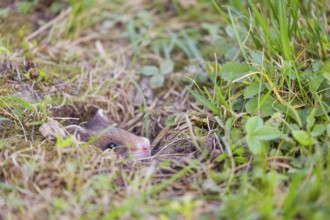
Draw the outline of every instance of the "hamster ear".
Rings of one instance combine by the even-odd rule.
[[[103,109],[98,109],[93,118],[91,119],[93,120],[97,120],[95,121],[109,123],[110,121],[110,120],[106,114],[105,114]]]
[[[110,119],[108,118],[106,114],[105,114],[103,109],[98,109],[98,110],[95,114],[90,120],[87,124],[86,127],[91,130],[95,131],[104,129],[108,127],[111,123]]]
[[[68,125],[70,126],[66,126],[65,129],[72,135],[76,134],[79,139],[85,141],[87,141],[89,139],[90,135],[90,131],[85,128],[82,127],[77,125]]]

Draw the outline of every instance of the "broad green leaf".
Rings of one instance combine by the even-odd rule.
[[[325,101],[321,101],[316,109],[315,114],[315,116],[322,116],[328,114],[330,112],[330,108]]]
[[[159,72],[158,67],[154,66],[146,65],[148,66],[143,66],[141,69],[141,74],[147,76],[155,75],[159,74]]]
[[[302,130],[296,130],[292,131],[293,136],[296,141],[300,144],[304,146],[312,145],[314,143],[314,139],[312,138],[310,134]]]
[[[263,56],[262,52],[258,51],[251,51],[251,55],[252,61],[254,64],[262,64],[263,62]]]
[[[249,118],[247,122],[246,123],[245,128],[248,134],[250,135],[254,133],[254,131],[263,126],[263,122],[261,118],[257,116],[255,116],[250,118]]]
[[[240,129],[236,128],[232,128],[232,129],[229,133],[233,141],[234,140],[238,140],[243,138],[244,136],[243,131]],[[235,148],[234,152],[235,151],[236,153],[236,150],[241,149],[243,150],[243,148]]]
[[[244,154],[245,150],[243,147],[237,147],[239,148],[235,148],[233,151],[233,154],[242,155]]]
[[[323,75],[330,83],[330,72],[324,72]]]
[[[26,13],[32,12],[33,8],[33,2],[18,2],[16,5],[16,7],[17,11],[23,13],[28,14]]]
[[[307,123],[306,127],[308,132],[309,131],[311,130],[311,129],[314,125],[315,121],[315,117],[313,115],[309,115],[309,117],[308,115],[306,121]]]
[[[222,67],[222,78],[227,81],[230,81],[231,79],[231,74],[233,80],[237,79],[248,73],[250,70],[250,66],[246,64],[239,63],[235,63],[227,62],[229,63],[225,63]]]
[[[330,72],[330,61],[327,61],[324,65],[321,70],[321,72]]]
[[[157,74],[157,75],[152,76],[150,79],[149,83],[151,88],[154,89],[162,87],[164,83],[165,77],[162,75]]]
[[[324,124],[316,124],[313,128],[310,134],[311,134],[312,137],[317,137],[323,134],[326,128]]]
[[[216,162],[220,162],[224,160],[224,158],[225,160],[228,155],[226,152],[224,153],[223,153],[219,155],[215,158]]]
[[[236,162],[240,164],[246,163],[248,160],[248,158],[241,156],[235,156],[234,158],[235,162]]]
[[[321,77],[315,75],[315,76],[310,79],[309,88],[312,92],[317,92],[317,91],[321,84],[323,80],[324,79],[319,78]]]
[[[168,74],[172,72],[174,68],[174,62],[171,60],[167,60],[163,62],[162,62],[160,66],[160,73],[163,74]]]
[[[256,138],[252,136],[247,136],[247,140],[248,146],[250,150],[253,154],[258,154],[262,152],[261,146],[261,142]]]
[[[260,83],[256,82],[254,82],[252,83],[244,89],[244,99],[252,98],[253,97],[264,90],[264,86],[262,84],[260,88]]]
[[[262,126],[254,131],[251,135],[259,140],[272,140],[280,137],[281,136],[281,132],[274,128],[269,126]]]
[[[260,100],[260,113],[262,117],[266,117],[270,116],[277,111],[272,107],[274,102],[275,102],[275,98],[271,97],[273,96],[267,96],[269,97],[265,98],[265,95],[261,95],[259,99],[259,97],[255,97],[251,99],[246,103],[245,107],[247,112],[253,115],[254,114],[256,114],[258,110],[258,100]]]
[[[301,116],[303,112],[302,111],[302,110],[297,109],[293,108],[290,104],[286,103],[282,104],[278,102],[274,103],[274,108],[279,111],[280,111],[285,114],[289,116],[296,121],[299,125],[299,127],[302,127],[302,123]]]
[[[320,71],[321,68],[323,64],[322,60],[318,59],[319,60],[314,60],[312,63],[312,68],[314,72],[316,72]]]

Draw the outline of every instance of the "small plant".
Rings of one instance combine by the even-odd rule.
[[[246,123],[245,128],[247,133],[246,138],[249,148],[253,154],[259,154],[263,152],[265,152],[265,145],[264,141],[274,140],[275,139],[280,137],[281,136],[281,132],[274,128],[270,126],[266,125],[264,125],[262,120],[260,117],[256,116],[248,119]]]
[[[151,77],[150,79],[149,84],[151,88],[155,89],[159,88],[163,86],[165,80],[165,76],[170,73],[173,72],[174,66],[174,64],[172,60],[165,60],[165,61],[161,63],[159,67],[152,65],[147,65],[142,67],[141,70],[141,74],[145,76],[149,76]]]
[[[32,2],[22,1],[23,2],[19,2],[16,4],[16,8],[18,12],[26,14],[33,11],[33,7],[35,3],[36,2]]]

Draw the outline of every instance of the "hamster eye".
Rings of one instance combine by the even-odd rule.
[[[116,143],[110,142],[105,146],[105,149],[113,149],[118,146]]]

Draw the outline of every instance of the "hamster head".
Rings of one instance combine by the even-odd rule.
[[[138,136],[123,129],[119,128],[110,128],[111,122],[109,118],[105,115],[103,110],[99,109],[96,113],[86,125],[85,127],[73,125],[67,127],[69,132],[75,130],[79,136],[82,141],[87,141],[96,136],[96,140],[92,144],[103,150],[112,149],[118,156],[123,157],[131,156],[135,158],[145,158],[151,156],[151,148],[149,139],[144,137]]]

